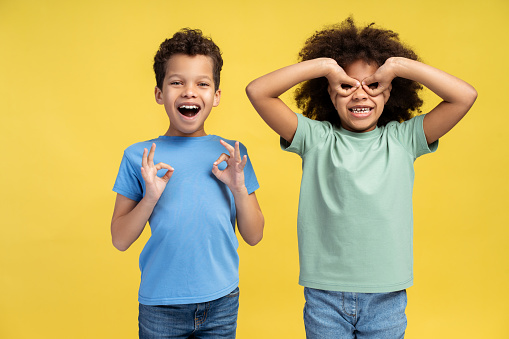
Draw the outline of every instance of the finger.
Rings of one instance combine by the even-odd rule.
[[[363,88],[367,94],[368,93],[371,96],[376,96],[380,94],[386,90],[387,89],[383,84],[379,83],[378,82],[377,87],[374,87],[375,83],[370,83],[372,84],[363,84]]]
[[[155,166],[156,170],[165,169],[174,171],[173,170],[175,169],[169,165],[165,163],[164,163],[161,162],[156,165]]]
[[[372,96],[375,96],[381,93],[387,89],[387,82],[382,80],[381,78],[377,77],[376,73],[362,80],[362,85],[365,91]]]
[[[154,165],[153,160],[155,152],[156,145],[157,144],[153,143],[152,144],[150,151],[148,155],[147,163],[150,165]]]
[[[230,158],[230,156],[224,153],[222,153],[219,157],[219,158],[212,164],[217,166],[220,163],[224,161],[228,162],[228,161]]]
[[[340,91],[339,90],[340,95],[345,96],[349,96],[355,92],[360,86],[360,85],[358,86],[354,86],[346,88],[344,88],[342,87]]]
[[[174,169],[170,167],[167,171],[164,176],[161,177],[162,180],[167,181],[170,179],[174,172]]]
[[[247,163],[247,155],[244,155],[242,159],[242,160],[238,166],[239,169],[242,170],[243,170],[245,166]]]
[[[147,152],[148,152],[146,148],[144,148],[144,151],[142,157],[142,165],[143,167],[147,166]]]
[[[241,162],[240,148],[240,144],[239,141],[236,141],[235,146],[235,155],[234,153],[235,159],[237,162]]]
[[[145,182],[150,181],[150,177],[148,176],[147,171],[144,167],[141,167],[141,173],[142,177]]]
[[[340,95],[344,96],[348,96],[350,95],[358,89],[361,85],[361,83],[357,80],[350,77],[345,74],[345,76],[341,85],[340,86],[340,92],[339,90]]]
[[[230,154],[232,154],[235,150],[232,146],[223,140],[220,140],[220,143],[227,149]]]
[[[217,163],[214,163],[213,165],[212,172],[216,177],[217,178],[219,179],[221,176],[223,172],[224,171],[219,170],[219,169],[217,165]]]

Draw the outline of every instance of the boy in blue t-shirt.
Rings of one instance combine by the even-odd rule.
[[[220,74],[223,62],[219,48],[212,40],[203,36],[200,30],[183,29],[162,43],[154,59],[154,69],[156,76],[155,101],[164,106],[170,122],[167,133],[155,139],[134,144],[125,150],[114,187],[117,196],[111,224],[112,242],[117,249],[124,251],[139,237],[148,221],[151,228],[151,235],[140,256],[141,282],[139,292],[139,338],[185,338],[197,336],[204,338],[235,338],[238,307],[238,243],[235,233],[235,222],[243,239],[252,246],[262,240],[264,219],[254,192],[259,186],[245,148],[242,144],[204,133],[204,123],[213,108],[219,104],[221,92],[219,88]],[[224,154],[225,147],[229,154]]]
[[[419,61],[415,53],[400,42],[396,33],[370,25],[358,28],[351,17],[342,23],[317,32],[307,40],[299,55],[301,62],[272,72],[251,82],[246,89],[251,102],[261,117],[281,138],[281,147],[302,157],[302,176],[298,215],[298,229],[300,274],[299,283],[305,287],[304,320],[307,338],[403,338],[406,327],[406,289],[413,284],[412,239],[413,235],[412,196],[414,173],[413,164],[417,157],[435,150],[439,139],[458,123],[470,109],[477,97],[475,89],[464,81]],[[443,101],[425,115],[411,116],[423,103],[417,94],[422,84],[439,96]],[[278,96],[299,84],[296,94],[297,106],[303,110],[303,115],[296,115]]]

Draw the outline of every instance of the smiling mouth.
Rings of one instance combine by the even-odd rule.
[[[178,109],[179,113],[187,117],[193,117],[199,113],[200,109],[201,108],[197,105],[182,105],[178,107]]]
[[[370,114],[373,109],[372,107],[352,107],[354,108],[349,108],[349,111],[355,116],[366,116],[370,115]]]

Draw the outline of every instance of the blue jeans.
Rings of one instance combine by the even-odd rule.
[[[209,302],[190,304],[174,305],[152,306],[139,304],[139,339],[179,338],[236,338],[237,317],[239,304],[239,290],[237,287],[233,292],[221,298]]]
[[[406,290],[388,293],[353,293],[319,290],[306,287],[304,291],[306,301],[304,309],[304,320],[307,339],[357,338],[390,339],[404,338],[407,322],[405,312],[407,301]]]

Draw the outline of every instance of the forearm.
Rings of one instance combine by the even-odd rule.
[[[114,215],[112,220],[111,227],[112,241],[114,246],[121,251],[125,251],[138,239],[147,223],[156,203],[145,198],[143,198],[138,204],[127,213],[123,215],[117,216]]]
[[[470,108],[478,94],[471,85],[464,81],[439,69],[433,67],[417,61],[398,57],[388,59],[387,62],[391,63],[396,76],[412,80],[421,83],[440,97],[446,102],[458,105],[462,105]]]
[[[252,246],[256,245],[263,237],[264,218],[257,200],[255,193],[248,194],[247,189],[234,194],[237,217],[237,226],[241,235],[245,242]]]
[[[392,67],[396,76],[412,80],[420,83],[428,88],[444,100],[427,114],[424,119],[423,124],[424,133],[428,144],[433,143],[451,130],[465,115],[470,109],[477,97],[477,92],[473,87],[464,81],[434,67],[416,61],[403,58],[392,58],[387,61]]]
[[[325,58],[320,58],[299,63],[285,67],[265,75],[252,81],[246,88],[246,92],[253,106],[264,121],[277,133],[287,141],[291,142],[297,128],[297,118],[293,112],[279,97],[282,94],[301,82],[315,78],[326,76],[332,69],[331,65],[337,65],[334,60]]]
[[[294,86],[304,81],[320,77],[325,76],[330,72],[331,68],[330,66],[336,62],[332,59],[326,58],[317,58],[319,59],[308,60],[279,69],[254,80],[247,86],[246,91],[249,98],[253,101],[262,100],[268,98],[276,98]]]

